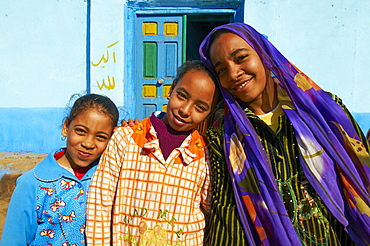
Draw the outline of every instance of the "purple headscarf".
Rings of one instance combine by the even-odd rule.
[[[275,75],[278,81],[279,100],[285,113],[294,127],[296,137],[300,152],[299,161],[305,175],[329,211],[339,222],[343,224],[353,241],[360,245],[370,245],[370,203],[369,190],[370,158],[353,125],[342,108],[323,90],[285,58],[268,40],[249,25],[242,23],[229,23],[215,28],[203,41],[199,50],[201,59],[207,67],[216,74],[209,57],[210,42],[212,34],[220,29],[225,29],[240,36],[256,51],[267,69]],[[224,142],[225,156],[232,182],[239,215],[248,241],[252,245],[297,245],[301,244],[284,206],[271,166],[269,159],[254,129],[240,105],[225,89],[221,88],[226,106],[224,122],[225,130]],[[245,187],[245,181],[248,182],[248,188]]]

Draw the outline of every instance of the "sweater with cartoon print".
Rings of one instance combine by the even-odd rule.
[[[97,167],[98,159],[93,163],[91,168],[87,172],[80,180],[69,171],[58,164],[53,154],[60,152],[60,150],[51,153],[33,169],[27,172],[18,178],[16,187],[13,193],[9,206],[0,245],[4,246],[27,245],[44,245],[63,246],[70,245],[72,246],[85,245],[85,207],[87,199],[87,193],[91,178]]]

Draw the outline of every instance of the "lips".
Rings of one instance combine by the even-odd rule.
[[[187,122],[178,116],[174,115],[175,123],[179,125],[183,125],[188,123]]]
[[[246,86],[254,77],[251,78],[239,85],[232,90],[238,90]]]
[[[82,151],[78,151],[78,155],[83,158],[89,158],[92,154]]]

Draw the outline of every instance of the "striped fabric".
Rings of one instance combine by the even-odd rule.
[[[312,186],[308,184],[300,166],[296,159],[297,153],[297,146],[293,128],[288,118],[284,115],[279,117],[279,126],[276,133],[271,130],[261,119],[246,108],[247,116],[260,138],[261,142],[271,161],[273,171],[286,208],[293,225],[297,232],[303,245],[347,245],[355,245],[344,229],[342,224],[337,221],[327,210],[318,196],[314,194]],[[221,119],[215,125],[209,129],[207,133],[210,144],[211,162],[211,169],[213,177],[218,177],[212,180],[213,189],[212,198],[213,199],[209,226],[206,229],[206,238],[205,245],[233,245],[237,246],[247,245],[245,234],[237,214],[237,210],[232,188],[232,185],[225,161],[223,146],[224,126]],[[339,98],[332,94],[333,99],[346,111],[353,124],[357,126],[354,120]]]
[[[196,130],[186,138],[180,147],[172,151],[168,159],[164,160],[155,131],[151,124],[149,119],[145,119],[135,127],[121,127],[112,137],[105,152],[102,156],[99,166],[92,180],[87,207],[87,239],[89,245],[203,245],[205,217],[210,211],[211,190],[210,185],[211,181],[208,152],[202,138]]]
[[[313,81],[280,53],[269,40],[249,25],[242,23],[229,23],[215,28],[202,42],[199,49],[201,59],[205,65],[214,72],[214,68],[209,56],[214,33],[223,32],[232,32],[240,37],[256,51],[270,78],[276,78],[276,96],[292,126],[299,150],[298,161],[305,177],[332,216],[336,218],[345,228],[352,240],[359,245],[370,245],[370,191],[370,155],[366,148],[367,142],[362,140],[355,126],[346,115],[345,111],[324,91]],[[232,183],[239,216],[249,245],[297,245],[301,244],[300,238],[292,221],[281,196],[281,191],[272,168],[271,159],[260,140],[260,136],[246,115],[243,109],[246,105],[233,97],[226,89],[221,87],[221,91],[225,101],[224,134],[225,157]],[[264,98],[262,103],[268,103],[271,98]]]

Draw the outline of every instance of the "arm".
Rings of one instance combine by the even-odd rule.
[[[224,134],[223,127],[219,127],[211,126],[208,130],[206,134],[207,134],[208,145],[211,161],[215,160],[224,162],[225,164],[224,149],[223,144]],[[221,124],[217,120],[215,124]]]
[[[37,228],[36,200],[37,192],[37,183],[33,175],[33,169],[23,175],[17,179],[17,184],[9,204],[6,218],[3,230],[2,237],[1,245],[8,246],[24,245],[28,245],[34,240]]]
[[[87,211],[86,234],[88,245],[110,245],[112,240],[111,235],[112,217],[111,215],[114,203],[114,199],[119,178],[121,161],[124,156],[124,151],[122,137],[123,132],[121,127],[112,137],[109,142],[107,147],[102,156],[97,169],[92,179],[89,192],[87,206]]]
[[[211,126],[207,132],[211,163],[212,200],[210,216],[206,228],[205,245],[248,245],[244,231],[240,222],[234,196],[230,175],[226,163],[223,144],[224,142],[224,137],[223,126],[219,127]],[[217,120],[214,125],[219,125],[221,121]]]
[[[205,169],[205,176],[203,182],[202,190],[201,194],[201,198],[202,210],[207,216],[208,217],[210,213],[211,209],[212,191],[211,178],[212,180],[210,167],[211,169],[210,164],[209,152],[207,147],[205,147],[205,160],[206,164]]]

